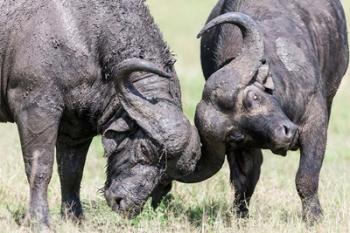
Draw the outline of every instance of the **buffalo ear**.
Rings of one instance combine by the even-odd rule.
[[[124,133],[132,130],[133,126],[133,124],[132,120],[128,119],[128,118],[124,116],[115,120],[104,130],[103,135],[104,136],[108,138],[112,138],[114,135],[115,134],[120,133]]]
[[[265,89],[269,91],[273,91],[274,89],[274,83],[271,75],[269,75],[269,67],[266,63],[259,68],[258,73],[256,78],[256,82],[257,82],[262,85]]]
[[[269,76],[265,79],[265,83],[264,81],[263,85],[265,88],[266,89],[272,91],[274,90],[274,83],[272,77],[273,76]]]
[[[121,117],[112,121],[104,131],[103,134],[102,141],[105,152],[105,157],[108,157],[115,152],[123,148],[123,147],[126,143],[127,140],[125,140],[134,129],[135,127],[135,123],[127,116],[125,115]]]

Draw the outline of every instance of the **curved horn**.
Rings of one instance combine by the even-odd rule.
[[[133,86],[129,79],[132,73],[141,71],[153,73],[160,76],[168,78],[173,76],[165,72],[159,67],[152,63],[139,59],[131,59],[123,62],[118,66],[114,75],[116,88],[122,105],[124,109],[132,119],[136,121],[139,126],[152,138],[159,144],[163,146],[165,151],[170,159],[171,159],[170,155],[175,157],[181,154],[182,158],[180,163],[188,160],[192,160],[190,164],[192,165],[200,158],[200,143],[198,133],[195,127],[191,126],[190,122],[186,118],[183,113],[180,106],[164,101],[152,103],[140,94]],[[187,167],[178,166],[180,170],[186,170]],[[194,166],[190,166],[190,169],[194,170]]]
[[[145,60],[136,58],[131,58],[133,59],[128,59],[122,62],[117,66],[113,75],[115,78],[115,85],[122,104],[124,108],[130,116],[132,118],[153,138],[160,143],[164,143],[163,133],[159,125],[161,115],[156,113],[154,109],[154,105],[152,104],[142,96],[134,92],[138,92],[132,87],[132,85],[129,80],[129,78],[133,72],[146,72],[153,73],[162,77],[169,78],[172,76],[161,69],[161,68],[150,62]]]
[[[225,152],[218,152],[216,149],[207,147],[203,144],[201,153],[201,157],[197,163],[195,169],[193,172],[185,176],[178,178],[176,178],[176,180],[184,183],[197,183],[206,180],[216,174],[222,167],[225,161]]]
[[[129,76],[131,73],[136,72],[147,72],[156,74],[162,77],[169,78],[171,78],[171,74],[168,73],[164,71],[159,67],[153,63],[142,59],[136,58],[133,58],[122,61],[116,68],[116,72],[114,72],[115,77],[121,77],[125,78]],[[118,81],[116,82],[123,80],[118,78],[116,81]]]
[[[241,55],[228,64],[230,65],[237,64],[239,65],[235,65],[235,69],[239,72],[242,78],[241,85],[247,85],[251,80],[254,76],[261,64],[263,60],[264,52],[264,43],[261,34],[258,29],[256,22],[249,16],[245,14],[237,12],[230,12],[219,16],[208,22],[205,26],[200,32],[197,37],[199,38],[205,33],[209,30],[219,25],[226,24],[231,24],[235,25],[239,27],[242,33],[243,37],[243,49]]]

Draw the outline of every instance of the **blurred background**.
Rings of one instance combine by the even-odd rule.
[[[98,191],[103,185],[105,178],[105,162],[99,136],[95,141],[89,152],[82,185],[82,198],[86,214],[86,221],[80,226],[60,220],[60,191],[57,170],[54,172],[49,191],[49,200],[52,222],[57,232],[223,232],[350,232],[350,90],[350,76],[349,72],[344,79],[335,99],[330,124],[326,158],[322,169],[319,194],[325,215],[323,223],[307,229],[301,220],[301,204],[295,188],[294,180],[299,160],[299,152],[289,153],[287,157],[280,157],[265,151],[261,178],[251,202],[251,219],[243,221],[236,221],[230,212],[233,194],[229,181],[229,170],[226,164],[215,177],[199,184],[187,185],[176,183],[171,194],[163,202],[157,211],[153,211],[147,203],[143,213],[133,221],[127,221],[114,214],[108,207],[102,194]],[[196,37],[217,0],[173,0],[169,1],[159,0],[146,0],[148,5],[166,40],[177,59],[176,68],[181,82],[184,111],[189,118],[193,119],[195,108],[201,97],[204,81],[201,70],[199,55],[199,41]],[[28,185],[26,180],[16,125],[0,124],[0,232],[28,232],[27,228],[20,227],[18,223],[23,216],[28,202]],[[342,0],[348,19],[350,19],[350,0]]]

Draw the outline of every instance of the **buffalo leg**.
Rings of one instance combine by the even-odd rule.
[[[31,223],[38,223],[41,228],[49,225],[49,220],[47,194],[48,185],[52,175],[52,170],[54,158],[54,153],[59,123],[61,114],[59,110],[53,108],[48,110],[40,108],[35,104],[29,104],[29,106],[23,106],[23,108],[20,112],[16,114],[16,123],[17,123],[20,136],[23,155],[25,166],[25,170],[30,187],[30,196],[29,209],[25,220]]]
[[[228,155],[228,160],[230,168],[230,179],[233,186],[235,190],[233,208],[236,213],[237,217],[243,218],[248,217],[248,209],[250,200],[260,176],[260,168],[262,164],[263,160],[262,154],[261,150],[237,150]]]
[[[57,158],[58,170],[60,179],[61,187],[61,195],[62,199],[61,208],[61,213],[63,217],[68,217],[74,220],[80,220],[83,216],[83,212],[80,200],[80,185],[82,178],[86,157],[92,139],[89,139],[83,142],[76,144],[68,143],[63,139],[59,136],[57,144]]]
[[[324,156],[327,137],[327,125],[328,119],[324,116],[328,116],[328,114],[321,114],[319,110],[317,112],[317,116],[311,117],[309,122],[305,126],[300,136],[301,150],[301,156],[298,171],[296,177],[296,187],[302,203],[302,207],[303,219],[308,222],[312,223],[318,220],[322,217],[322,211],[318,196],[318,190],[319,176]]]

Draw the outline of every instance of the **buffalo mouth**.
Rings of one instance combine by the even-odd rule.
[[[275,146],[271,148],[271,151],[275,154],[283,156],[286,156],[288,150],[296,151],[299,147],[299,134],[298,129],[293,136],[291,141],[290,142],[283,145],[281,145]]]
[[[118,177],[110,179],[112,180],[106,184],[104,194],[107,203],[113,211],[117,213],[126,218],[131,219],[137,216],[143,209],[145,203],[153,191],[159,183],[160,176],[162,175],[162,172],[158,169],[152,166],[138,164],[130,168],[122,168],[128,172],[120,174]]]
[[[132,219],[139,215],[143,209],[143,207],[148,198],[145,200],[140,199],[134,200],[131,199],[121,195],[116,195],[110,191],[106,191],[105,194],[108,206],[115,212],[120,215],[128,219]]]
[[[287,149],[294,151],[298,149],[299,147],[299,131],[298,129],[295,133],[291,142],[289,145],[289,148]]]
[[[275,154],[283,156],[286,156],[287,152],[287,151],[291,150],[294,151],[299,149],[299,130],[296,130],[291,140],[287,141],[282,141],[284,140],[278,142],[270,139],[270,143],[268,142],[262,143],[264,142],[259,142],[259,138],[250,138],[250,137],[240,133],[237,133],[237,131],[232,131],[227,134],[226,138],[224,143],[226,144],[226,150],[230,152],[236,150],[234,149],[252,148],[269,149]]]

